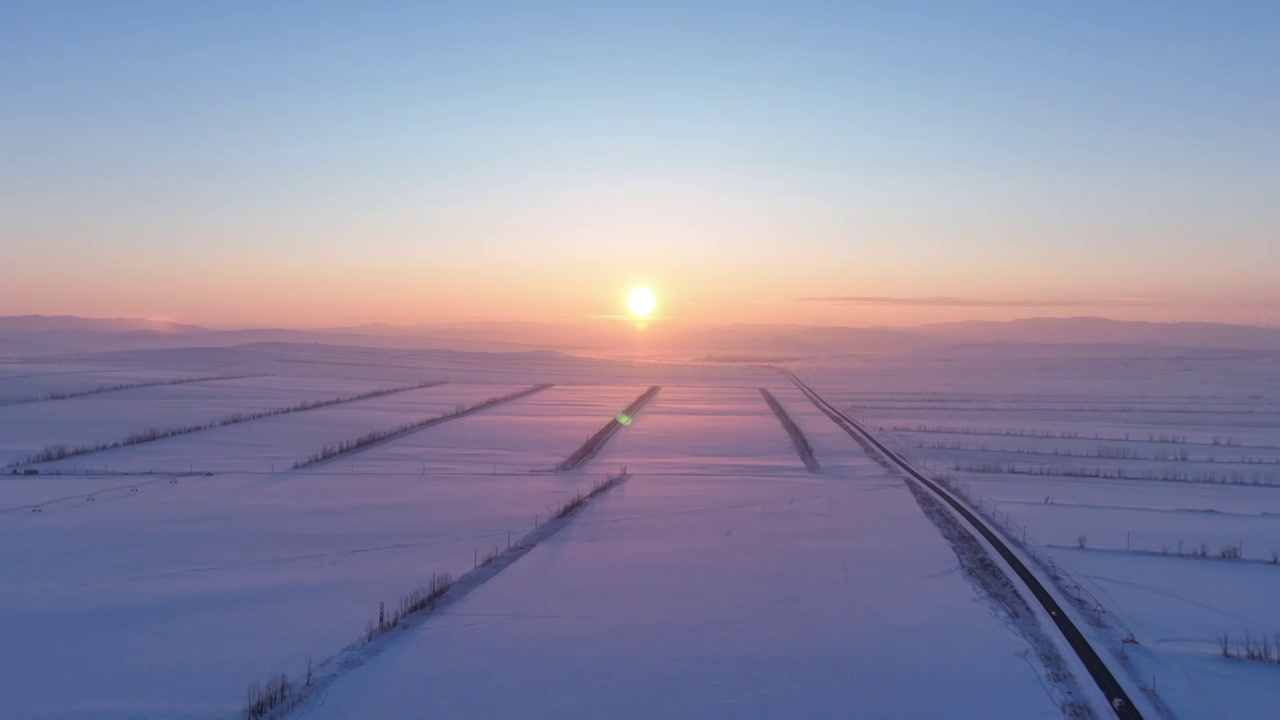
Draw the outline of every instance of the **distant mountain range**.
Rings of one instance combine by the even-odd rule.
[[[1074,345],[1137,345],[1207,349],[1280,351],[1280,329],[1205,322],[1159,323],[1120,321],[1098,318],[1033,318],[1003,322],[979,321],[943,323],[900,328],[878,327],[865,328],[792,325],[702,325],[656,322],[641,330],[619,321],[585,321],[580,323],[480,322],[418,327],[393,326],[382,323],[329,329],[212,329],[170,322],[131,318],[93,318],[28,315],[0,317],[0,355],[21,356],[179,347],[222,347],[264,342],[313,343],[411,349],[423,348],[492,351],[558,350],[570,353],[625,356],[797,358],[852,354],[898,353],[969,344]]]
[[[1193,322],[1157,323],[1113,320],[1093,317],[1031,318],[1004,322],[968,321],[917,326],[907,329],[912,333],[937,337],[962,339],[971,342],[1067,343],[1077,344],[1148,344],[1193,347],[1217,347],[1241,349],[1280,349],[1280,329],[1219,323]]]
[[[146,331],[167,333],[207,331],[201,327],[170,322],[135,318],[88,318],[72,316],[21,315],[23,316],[0,316],[0,336],[13,333],[79,331],[112,332]]]

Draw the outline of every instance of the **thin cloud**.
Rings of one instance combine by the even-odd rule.
[[[1168,307],[1170,303],[1137,298],[1051,299],[994,299],[964,298],[944,296],[924,297],[850,296],[818,296],[798,298],[803,302],[875,306],[950,307],[983,308],[1060,308],[1083,307]]]

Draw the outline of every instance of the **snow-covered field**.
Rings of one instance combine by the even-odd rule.
[[[890,439],[930,475],[949,478],[987,515],[1038,554],[1061,566],[1081,590],[1084,605],[1101,604],[1104,627],[1094,629],[1099,642],[1115,655],[1122,650],[1118,639],[1131,632],[1139,644],[1123,647],[1133,681],[1151,688],[1179,718],[1268,716],[1280,703],[1280,666],[1222,657],[1221,636],[1227,632],[1233,647],[1246,634],[1280,645],[1280,476],[1280,362],[1255,353],[1172,353],[1115,357],[1104,351],[1018,356],[973,350],[946,357],[921,357],[889,363],[871,360],[862,372],[826,367],[800,369],[828,397]]]
[[[796,394],[783,398],[832,470],[820,476],[808,474],[755,389],[678,388],[665,390],[605,452],[602,462],[627,466],[633,479],[459,604],[395,643],[305,708],[306,718],[531,717],[951,717],[1016,718],[1062,717],[1026,641],[999,622],[957,569],[955,555],[915,505],[905,486],[873,462]],[[909,691],[917,683],[928,683],[928,692]]]
[[[354,459],[358,469],[376,472],[477,473],[545,471],[566,458],[607,421],[623,409],[643,391],[643,386],[557,386],[524,399],[469,418],[464,422],[450,423],[362,453]],[[331,469],[341,471],[344,464],[340,461]]]
[[[295,677],[360,637],[366,622],[437,572],[465,573],[486,553],[526,534],[575,493],[624,466],[632,477],[461,601],[403,634],[388,636],[379,653],[299,708],[303,717],[925,717],[1060,718],[1063,699],[1090,700],[1087,679],[1050,680],[1035,622],[1015,621],[971,579],[901,480],[877,464],[776,372],[752,365],[599,360],[544,353],[495,354],[259,344],[242,348],[115,353],[63,362],[0,365],[0,397],[38,397],[111,385],[227,375],[253,376],[122,390],[0,407],[0,462],[16,463],[48,446],[106,443],[137,432],[437,381],[447,383],[269,417],[4,471],[0,488],[0,717],[82,720],[237,717],[249,684],[283,671]],[[1280,635],[1280,572],[1271,554],[1280,544],[1280,368],[1250,355],[1003,350],[959,350],[952,356],[862,357],[796,365],[801,378],[892,440],[934,475],[949,477],[986,512],[1081,584],[1083,597],[1105,607],[1102,626],[1087,628],[1105,654],[1119,654],[1125,632],[1136,638],[1115,661],[1183,718],[1238,717],[1280,705],[1280,666],[1220,657],[1219,636]],[[324,446],[433,417],[548,381],[549,389],[304,469],[291,468]],[[663,389],[583,470],[548,472],[654,383]],[[811,474],[756,388],[766,385],[808,438],[821,469]],[[1240,559],[1218,558],[1227,546],[1239,548]]]
[[[0,661],[0,716],[30,718],[210,718],[236,716],[247,684],[272,672],[301,670],[308,658],[322,659],[358,636],[383,600],[392,603],[434,573],[470,570],[476,556],[522,535],[594,476],[591,472],[556,475],[538,471],[562,459],[642,391],[643,387],[554,387],[537,395],[453,421],[306,471],[286,469],[324,444],[451,411],[528,385],[493,383],[453,383],[191,433],[39,466],[42,475],[0,475],[0,633],[7,647]],[[13,456],[24,456],[48,443],[106,439],[147,422],[179,422],[364,392],[407,382],[404,377],[369,380],[274,376],[213,383],[217,391],[192,392],[201,385],[158,387],[1,409],[5,441]],[[83,475],[98,463],[110,465],[110,475]]]
[[[203,383],[149,387],[60,400],[0,407],[0,422],[6,430],[0,440],[0,465],[20,461],[51,445],[77,446],[117,440],[139,431],[213,422],[237,413],[248,413],[286,407],[302,402],[354,395],[385,387],[377,382],[283,377],[250,377]],[[78,467],[103,467],[103,463],[86,459]]]
[[[444,384],[301,412],[279,415],[179,436],[160,442],[143,443],[41,465],[42,472],[68,472],[77,467],[107,466],[113,470],[139,472],[237,471],[256,472],[286,469],[326,445],[355,437],[363,433],[445,413],[459,406],[468,406],[494,396],[505,395],[521,388],[515,385],[472,384]],[[327,390],[337,396],[344,393]]]
[[[105,369],[93,364],[83,366],[56,364],[0,364],[0,406],[22,401],[38,400],[53,394],[85,393],[99,388],[127,385],[136,385],[208,376],[214,374],[202,372],[189,373],[181,371],[118,369]]]

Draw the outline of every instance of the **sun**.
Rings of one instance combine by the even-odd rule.
[[[651,315],[656,308],[657,302],[656,295],[648,288],[642,286],[633,288],[627,295],[626,304],[628,309],[632,315],[642,318]]]

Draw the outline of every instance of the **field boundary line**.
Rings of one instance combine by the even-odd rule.
[[[626,472],[608,476],[584,495],[580,493],[561,505],[551,518],[503,549],[499,547],[479,560],[474,568],[455,579],[447,574],[434,574],[428,584],[401,599],[402,611],[386,614],[380,604],[378,625],[370,623],[363,636],[312,668],[309,662],[306,674],[296,683],[283,673],[270,680],[264,686],[284,688],[278,703],[256,712],[250,707],[237,715],[246,720],[278,720],[306,707],[326,694],[329,689],[349,673],[373,660],[410,631],[438,617],[566,527],[589,506],[627,482],[632,476]],[[406,599],[414,599],[407,607]]]
[[[0,402],[0,407],[6,407],[72,399],[127,390],[229,380],[271,377],[267,374],[240,374],[205,377],[191,377],[134,383],[119,383],[111,385],[105,384],[92,388],[62,393],[54,391],[48,392],[40,396],[29,396]]]
[[[662,388],[656,385],[651,387],[630,403],[619,415],[612,418],[569,457],[554,468],[554,472],[565,472],[579,468],[590,462],[605,446],[613,436],[625,426],[629,425],[643,407],[649,403]]]
[[[764,387],[759,387],[759,391],[765,401],[788,435],[795,451],[809,472],[817,474],[821,472],[821,467],[815,457],[813,449],[803,432],[772,393]]]
[[[516,401],[553,387],[550,383],[531,387],[506,395],[488,399],[457,410],[381,431],[374,431],[354,440],[343,442],[353,444],[348,448],[339,443],[331,454],[328,447],[322,449],[306,460],[294,464],[293,469],[301,469],[321,466],[368,450],[453,420],[457,420],[507,403]]]
[[[55,462],[75,457],[158,441],[173,437],[249,422],[265,418],[320,409],[348,403],[374,399],[393,394],[443,385],[448,381],[427,381],[405,386],[374,390],[352,396],[340,396],[327,399],[301,402],[290,406],[247,413],[237,413],[207,422],[168,428],[152,428],[142,431],[137,431],[121,440],[99,442],[92,445],[69,447],[59,444],[47,447],[26,459],[10,463],[6,468],[14,468]]]

